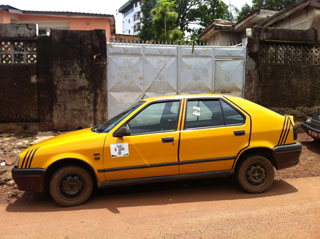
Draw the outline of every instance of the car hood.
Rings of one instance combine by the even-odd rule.
[[[98,134],[94,132],[92,132],[90,128],[86,128],[88,129],[84,129],[71,132],[67,133],[57,136],[51,138],[40,142],[31,146],[33,148],[40,147],[48,145],[64,143],[67,143],[73,141],[77,141],[83,139],[84,137],[88,137]]]

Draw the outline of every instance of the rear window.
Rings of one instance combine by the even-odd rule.
[[[226,124],[228,125],[233,124],[243,124],[244,122],[244,118],[242,114],[241,114],[235,109],[225,102],[223,101],[221,101],[222,106],[224,114]]]
[[[229,125],[233,125],[242,124],[245,122],[245,117],[237,110],[222,100],[218,99],[205,99],[201,100],[189,100],[188,102],[186,116],[185,127],[186,129],[190,128],[213,127]]]

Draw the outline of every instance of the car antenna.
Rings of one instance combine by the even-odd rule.
[[[141,98],[141,100],[143,100],[145,96],[145,93],[144,93]]]

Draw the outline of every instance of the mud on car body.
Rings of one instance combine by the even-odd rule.
[[[270,189],[274,179],[274,167],[278,170],[296,165],[299,161],[302,145],[296,142],[297,135],[293,117],[279,114],[247,100],[238,97],[206,94],[208,95],[187,95],[159,97],[143,99],[126,111],[116,116],[105,123],[89,129],[85,129],[61,135],[34,145],[22,152],[19,156],[13,171],[13,177],[21,190],[32,191],[43,191],[47,188],[55,202],[64,206],[73,206],[86,202],[95,188],[134,183],[175,180],[179,179],[222,176],[234,174],[240,186],[249,193],[260,193]]]

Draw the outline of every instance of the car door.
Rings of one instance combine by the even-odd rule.
[[[104,171],[107,180],[115,180],[152,177],[157,176],[172,175],[179,174],[178,159],[178,150],[179,134],[177,130],[179,120],[180,104],[178,99],[173,101],[164,101],[151,103],[145,107],[139,112],[131,117],[124,125],[129,128],[132,135],[123,137],[115,137],[110,133],[107,137],[105,145],[104,162]]]
[[[216,171],[231,170],[235,159],[240,150],[248,146],[250,133],[250,121],[247,115],[234,105],[227,101],[217,98],[209,99],[190,99],[187,101],[186,112],[183,128],[181,135],[179,158],[180,170],[180,174],[203,172]]]

